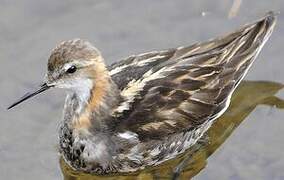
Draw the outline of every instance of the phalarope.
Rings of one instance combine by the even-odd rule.
[[[228,35],[216,39],[186,47],[182,47],[161,51],[157,51],[131,56],[119,62],[106,66],[100,52],[91,44],[85,40],[77,39],[63,42],[54,49],[49,58],[46,78],[40,88],[34,92],[28,93],[8,108],[10,108],[33,96],[53,87],[69,89],[64,108],[64,115],[60,130],[60,152],[67,163],[76,170],[101,174],[135,171],[150,166],[157,165],[180,154],[197,142],[202,135],[206,132],[216,118],[223,114],[229,105],[231,96],[233,92],[243,78],[262,47],[269,37],[275,24],[275,17],[274,13],[268,13],[264,18]]]

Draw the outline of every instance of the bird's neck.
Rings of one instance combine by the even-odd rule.
[[[75,131],[92,132],[96,131],[97,132],[103,132],[108,131],[113,123],[111,116],[112,110],[116,107],[119,102],[120,98],[120,94],[118,89],[116,85],[108,74],[105,75],[101,75],[96,78],[95,82],[86,83],[85,89],[80,89],[74,92],[72,96],[74,102],[66,106],[72,106],[73,111],[72,115],[68,118],[70,128]]]

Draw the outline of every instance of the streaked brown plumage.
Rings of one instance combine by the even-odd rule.
[[[137,73],[133,73],[133,77],[128,78],[131,80],[134,78],[139,79],[148,70],[153,66],[157,69],[164,67],[176,66],[175,71],[165,72],[164,78],[151,81],[144,89],[142,93],[146,93],[147,98],[143,98],[140,102],[135,101],[136,105],[131,111],[131,115],[127,121],[124,115],[123,120],[128,122],[126,126],[135,128],[137,121],[133,116],[142,117],[137,120],[142,119],[142,124],[146,125],[154,121],[158,124],[166,119],[175,120],[175,126],[166,123],[160,124],[160,128],[156,129],[155,131],[151,131],[151,125],[147,130],[139,124],[136,130],[142,134],[144,138],[149,137],[151,138],[171,133],[186,129],[194,128],[215,115],[223,109],[230,94],[237,85],[253,61],[255,56],[260,49],[260,46],[270,33],[274,22],[266,19],[247,26],[229,35],[203,43],[161,52],[155,52],[143,55],[142,57],[132,57],[128,58],[128,64],[137,61],[157,56],[165,56],[158,59],[150,65],[146,71],[144,68],[139,77]],[[116,82],[124,88],[126,83],[124,79],[118,78],[124,75],[130,76],[136,68],[128,67],[112,77]],[[173,109],[175,111],[163,117],[161,112]],[[180,106],[180,102],[185,102],[188,101],[184,111]],[[110,69],[113,69],[122,65],[124,61],[120,63],[112,65]],[[152,116],[156,114],[154,117],[149,117],[143,118],[149,114]],[[155,93],[159,93],[159,95],[150,96]],[[153,113],[158,110],[159,108],[159,113]],[[157,101],[159,103],[150,104]],[[152,111],[147,112],[148,108]]]
[[[206,42],[164,51],[157,51],[129,57],[108,67],[105,66],[103,59],[98,50],[85,40],[72,40],[61,43],[51,54],[48,64],[48,72],[46,81],[39,91],[25,96],[11,107],[36,94],[51,87],[67,88],[72,90],[67,97],[65,105],[64,117],[60,132],[60,147],[63,157],[70,166],[78,170],[102,174],[118,172],[128,172],[159,164],[178,155],[193,145],[211,125],[228,107],[232,93],[244,76],[262,47],[270,35],[275,24],[275,15],[270,13],[262,19],[228,35]]]

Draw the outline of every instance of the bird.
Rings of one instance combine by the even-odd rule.
[[[233,32],[208,41],[187,46],[158,51],[154,51],[131,56],[107,66],[99,50],[86,40],[76,39],[64,41],[55,47],[48,59],[47,72],[42,84],[34,91],[28,93],[7,108],[9,109],[34,96],[51,88],[64,88],[67,92],[62,119],[59,130],[59,150],[65,162],[75,170],[89,173],[93,173],[102,175],[114,173],[126,173],[133,172],[158,165],[181,154],[194,145],[217,119],[225,112],[229,105],[232,94],[246,74],[263,46],[270,36],[276,23],[276,14],[270,11],[264,17]]]

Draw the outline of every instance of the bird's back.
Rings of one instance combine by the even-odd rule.
[[[114,110],[114,114],[118,119],[118,129],[122,130],[126,129],[139,135],[139,140],[161,139],[168,135],[197,128],[205,122],[217,118],[225,111],[229,104],[231,94],[237,86],[244,76],[262,47],[270,35],[275,23],[275,17],[273,13],[269,13],[266,17],[254,23],[247,25],[239,30],[225,36],[202,43],[195,44],[188,47],[183,47],[157,52],[159,51],[152,52],[130,57],[108,67],[114,81],[118,86],[124,99],[124,101]]]

